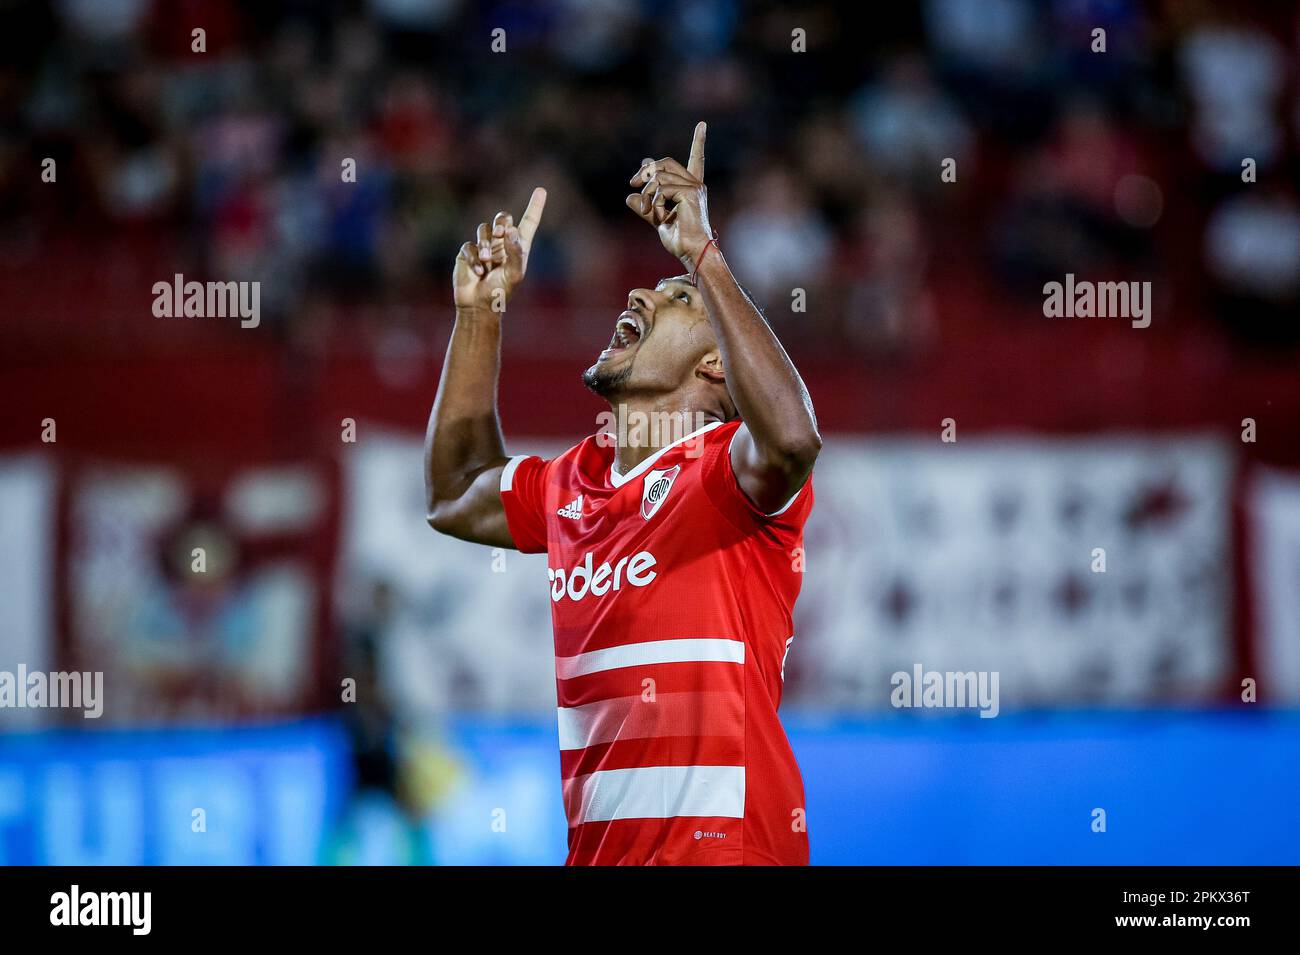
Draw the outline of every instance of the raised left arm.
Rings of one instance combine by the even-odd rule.
[[[703,293],[710,323],[719,342],[728,387],[743,420],[732,445],[732,465],[741,487],[759,509],[768,514],[782,508],[804,484],[820,451],[821,441],[812,404],[802,379],[770,327],[736,281],[721,254],[711,245],[698,269],[697,284]]]
[[[758,508],[767,514],[781,509],[806,482],[822,445],[811,401],[802,379],[765,319],[736,281],[716,244],[708,221],[707,193],[703,182],[705,123],[697,124],[687,168],[669,158],[644,163],[630,184],[643,186],[641,192],[627,196],[627,205],[656,227],[666,249],[678,257],[703,294],[709,321],[718,341],[728,388],[743,420],[732,446],[732,465],[741,487]]]

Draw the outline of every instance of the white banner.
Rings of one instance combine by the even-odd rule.
[[[407,713],[431,716],[458,710],[549,712],[556,706],[553,641],[545,555],[527,555],[463,542],[432,531],[426,522],[421,441],[407,436],[377,435],[375,427],[362,424],[367,437],[345,459],[344,525],[339,587],[345,620],[364,616],[370,588],[384,583],[392,590],[392,610],[381,628],[380,666],[386,686]],[[553,442],[511,441],[510,448],[556,452]]]
[[[928,671],[998,671],[1003,707],[1199,699],[1214,692],[1230,661],[1230,456],[1218,442],[1198,438],[1008,439],[961,440],[955,443],[913,439],[855,441],[831,437],[816,470],[816,505],[808,526],[806,586],[796,611],[796,643],[790,659],[792,697],[802,703],[835,707],[888,706],[891,674],[921,665]]]
[[[816,504],[807,529],[805,586],[796,611],[796,638],[786,668],[789,702],[843,710],[888,707],[893,672],[998,670],[1002,707],[1203,699],[1215,690],[1230,661],[1229,452],[1215,441],[1198,438],[1013,439],[993,440],[867,440],[831,435],[816,469]],[[350,452],[342,576],[354,603],[364,599],[357,582],[386,581],[400,598],[384,635],[387,679],[408,708],[434,713],[465,708],[540,712],[554,706],[554,679],[545,558],[462,543],[435,533],[425,523],[420,441],[412,437],[371,437]],[[513,440],[510,451],[555,450],[557,443]]]
[[[1250,565],[1252,569],[1253,602],[1258,694],[1260,703],[1300,703],[1300,475],[1262,469],[1249,483],[1246,500],[1249,517]]]
[[[0,578],[0,607],[4,616],[0,623],[0,672],[15,673],[21,664],[31,671],[45,672],[53,668],[52,615],[56,469],[43,455],[8,456],[0,461]],[[50,717],[50,709],[23,709],[0,710],[0,730],[35,723]]]

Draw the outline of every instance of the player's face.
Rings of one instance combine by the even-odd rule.
[[[682,276],[661,280],[654,289],[634,289],[629,293],[627,309],[619,315],[609,345],[582,377],[590,389],[607,398],[624,397],[635,394],[669,393],[690,380],[700,360],[717,347],[700,292]]]

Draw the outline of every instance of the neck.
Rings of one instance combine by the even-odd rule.
[[[713,422],[725,420],[725,416],[717,409],[684,407],[670,400],[646,403],[634,401],[610,403],[613,420],[612,430],[617,439],[615,467],[619,474],[625,474],[661,449]]]

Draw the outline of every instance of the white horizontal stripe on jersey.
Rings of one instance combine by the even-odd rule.
[[[686,662],[723,662],[744,664],[745,646],[742,641],[722,638],[683,638],[627,644],[555,659],[558,679],[568,679],[593,673],[634,666]]]
[[[741,766],[659,766],[599,771],[573,780],[572,784],[582,788],[570,798],[579,800],[577,811],[570,814],[569,825],[637,818],[666,818],[686,816],[743,818],[745,801],[745,768]]]
[[[651,701],[638,696],[616,697],[575,706],[556,708],[560,751],[575,751],[617,740],[648,739],[675,736],[724,735],[742,736],[744,728],[744,704],[740,691],[688,691],[659,693]]]

